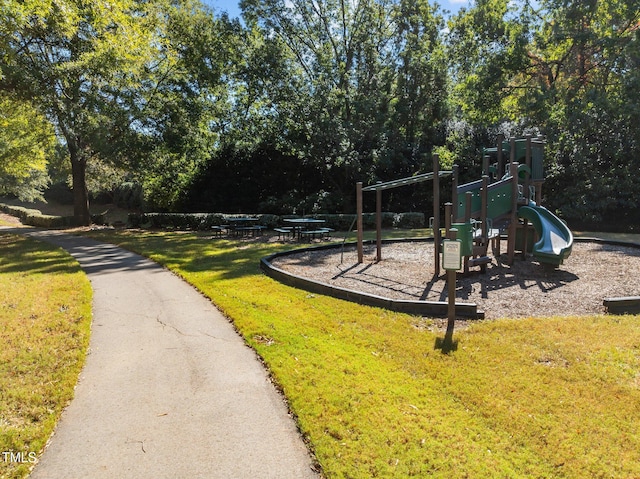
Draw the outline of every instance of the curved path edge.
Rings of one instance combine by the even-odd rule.
[[[91,281],[94,292],[92,330],[88,356],[77,386],[74,399],[64,411],[50,442],[31,474],[31,479],[114,478],[208,478],[282,478],[300,479],[320,477],[282,397],[273,385],[255,352],[247,346],[230,323],[211,302],[184,281],[152,261],[112,245],[63,233],[19,228],[11,231],[60,246],[77,259]]]

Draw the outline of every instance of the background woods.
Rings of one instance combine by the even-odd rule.
[[[243,21],[218,14],[195,0],[171,0],[93,2],[38,0],[28,2],[2,0],[0,31],[0,122],[1,192],[32,199],[45,191],[49,182],[69,182],[73,188],[76,220],[89,223],[89,199],[100,192],[126,199],[127,205],[156,210],[292,213],[353,212],[355,181],[367,184],[430,171],[433,152],[439,153],[443,168],[459,162],[471,175],[477,173],[482,146],[492,146],[497,135],[543,134],[546,138],[546,203],[573,224],[626,229],[640,225],[639,193],[635,185],[639,169],[640,0],[584,1],[478,0],[451,16],[427,0],[242,0]],[[413,186],[385,196],[385,210],[430,211],[430,191]]]

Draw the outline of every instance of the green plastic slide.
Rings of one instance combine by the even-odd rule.
[[[518,209],[518,216],[528,220],[532,223],[540,238],[533,246],[533,255],[542,263],[558,266],[570,255],[573,244],[573,237],[572,233],[565,223],[544,207],[533,205],[529,206],[523,206]]]

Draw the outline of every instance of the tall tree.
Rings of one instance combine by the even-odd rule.
[[[639,0],[581,1],[551,0],[508,2],[504,0],[478,0],[473,7],[454,18],[450,39],[459,117],[487,129],[505,120],[519,123],[512,128],[512,133],[520,133],[527,128],[537,128],[547,137],[546,160],[548,181],[545,186],[548,204],[561,210],[569,220],[582,222],[599,222],[606,218],[615,218],[619,221],[640,223],[638,212],[640,197],[633,185],[634,171],[638,170],[640,135],[638,116],[637,74],[640,19],[640,4]]]
[[[296,102],[285,103],[296,123],[288,132],[298,139],[296,149],[302,160],[315,167],[329,189],[349,200],[355,179],[374,180],[381,177],[398,175],[400,169],[414,172],[421,168],[420,160],[430,147],[424,133],[441,120],[446,75],[438,32],[442,20],[426,1],[414,2],[394,0],[292,0],[244,0],[241,4],[249,26],[260,25],[265,36],[278,38],[290,54],[291,83],[297,82]],[[352,210],[348,200],[343,209]],[[410,49],[419,49],[413,56]]]
[[[52,126],[43,115],[36,110],[28,103],[14,100],[6,95],[0,93],[0,194],[9,194],[18,196],[21,200],[30,201],[42,198],[43,190],[48,184],[47,165],[47,160],[53,153],[56,140]]]
[[[529,25],[530,8],[527,1],[495,0],[479,0],[470,8],[461,10],[450,22],[450,31],[447,42],[454,85],[454,104],[459,116],[476,125],[491,125],[504,120],[514,120],[519,118],[521,112],[514,110],[511,104],[513,96],[520,94],[519,86],[513,83],[513,78],[528,67],[529,61],[527,51],[530,36]]]
[[[146,196],[149,205],[163,210],[180,208],[183,198],[193,179],[208,160],[220,147],[221,135],[225,130],[232,104],[240,94],[234,83],[233,74],[244,46],[241,41],[241,27],[239,22],[230,20],[225,16],[216,19],[211,11],[196,1],[187,1],[182,8],[175,8],[166,19],[163,41],[172,49],[171,59],[164,62],[170,67],[155,75],[154,87],[142,90],[139,95],[144,99],[144,115],[140,115],[140,124],[145,135],[140,135],[139,153],[136,169],[142,173]]]
[[[74,213],[77,223],[85,225],[90,223],[89,201],[86,183],[86,165],[91,157],[109,150],[133,122],[132,112],[140,108],[135,92],[150,69],[155,67],[153,60],[167,46],[157,39],[156,33],[162,26],[163,12],[160,3],[129,0],[100,1],[66,0],[36,0],[29,2],[14,0],[2,0],[0,19],[0,88],[31,102],[51,120],[66,145],[72,169],[74,197]]]

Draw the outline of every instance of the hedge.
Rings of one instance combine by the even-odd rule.
[[[230,219],[241,215],[229,215],[218,213],[129,213],[128,218],[128,225],[133,228],[144,227],[167,229],[208,231],[213,226],[220,226],[228,223]],[[32,209],[0,203],[0,211],[18,217],[23,224],[43,228],[58,228],[74,226],[75,222],[73,216],[58,216],[42,214],[39,210]],[[382,228],[421,228],[425,226],[425,214],[410,212],[403,213],[382,212]],[[325,220],[325,226],[340,231],[345,231],[356,228],[355,220],[356,214],[319,214],[312,217]],[[292,218],[296,216],[282,216],[269,214],[251,215],[258,218],[258,224],[271,229],[283,224],[283,219]],[[363,225],[365,229],[376,229],[376,215],[372,213],[363,213]],[[97,224],[104,224],[104,219],[102,215],[92,215],[92,221]]]
[[[213,226],[226,225],[232,218],[243,215],[229,215],[217,213],[129,213],[128,218],[128,224],[132,227],[146,227],[163,229],[194,230],[207,231]],[[425,215],[421,213],[402,213],[382,212],[382,228],[421,228],[425,226]],[[340,231],[345,231],[356,228],[355,222],[356,214],[316,214],[314,218],[325,220],[325,226]],[[270,214],[263,214],[259,215],[247,215],[258,218],[258,224],[271,229],[283,224],[284,219],[293,218],[297,216],[286,215],[282,216]],[[376,229],[376,214],[366,212],[363,216],[363,225],[365,229]]]
[[[49,228],[58,228],[72,226],[74,225],[74,221],[73,217],[67,216],[43,215],[39,210],[0,203],[0,211],[18,217],[23,224],[36,227]]]

